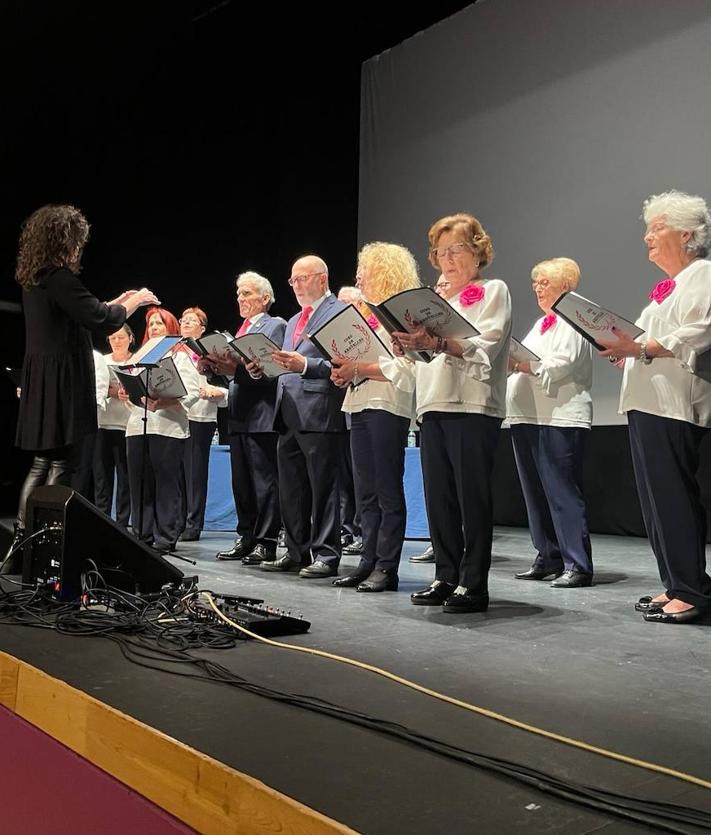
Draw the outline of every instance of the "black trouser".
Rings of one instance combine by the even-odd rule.
[[[72,479],[77,467],[81,449],[80,444],[36,452],[32,464],[21,489],[16,524],[21,529],[25,529],[27,500],[36,487],[47,485],[56,485],[71,486]]]
[[[307,566],[312,558],[336,567],[340,560],[339,458],[342,451],[343,433],[332,432],[306,432],[291,430],[279,436],[277,451],[278,458],[280,507],[285,529],[289,558]]]
[[[360,508],[356,496],[354,469],[350,439],[350,432],[345,432],[343,436],[343,447],[339,463],[340,467],[339,479],[340,487],[339,495],[340,499],[340,506],[341,526],[342,530],[354,537],[361,536]]]
[[[538,554],[535,565],[553,571],[565,568],[587,573],[593,573],[590,542],[583,491],[583,462],[584,442],[588,430],[576,427],[562,427],[527,424],[515,424],[510,428],[516,464],[525,500],[531,537]]]
[[[360,512],[363,547],[359,570],[380,569],[397,573],[406,527],[406,508],[403,482],[405,453],[409,420],[383,410],[369,409],[352,415],[350,436],[356,497]]]
[[[70,486],[93,504],[95,500],[95,489],[93,471],[93,465],[98,433],[93,433],[84,437],[78,443],[76,466],[72,477]]]
[[[431,538],[436,560],[436,579],[465,587],[477,595],[487,593],[493,534],[493,515],[491,489],[491,478],[501,419],[479,414],[439,412],[426,412],[421,427],[421,455],[427,512]]]
[[[145,543],[153,542],[157,548],[174,548],[181,530],[181,502],[182,498],[181,465],[185,440],[149,434],[147,438],[147,452],[144,462],[143,447],[143,436],[132,436],[126,438],[128,468],[131,497],[131,517],[134,534]],[[138,529],[141,518],[141,486],[143,486],[142,529]]]
[[[95,449],[94,462],[94,477],[96,506],[109,517],[112,511],[114,484],[114,473],[116,478],[116,519],[123,527],[128,527],[130,518],[130,494],[126,448],[125,430],[100,429]]]
[[[628,417],[632,459],[643,518],[652,550],[656,558],[660,577],[669,597],[678,599],[704,609],[711,608],[711,579],[706,572],[706,514],[700,500],[700,492],[696,477],[699,464],[699,448],[707,429],[684,421],[661,417],[637,411],[629,411]]]
[[[277,433],[256,432],[252,433],[236,433],[229,436],[231,460],[232,486],[237,516],[237,533],[246,540],[275,547],[281,523],[279,504],[277,452]]]
[[[189,420],[190,436],[186,441],[183,460],[185,481],[185,519],[184,530],[189,532],[200,533],[203,529],[207,496],[210,449],[211,443],[216,427],[216,422],[201,422]]]

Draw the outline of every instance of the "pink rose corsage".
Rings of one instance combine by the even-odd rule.
[[[470,284],[462,291],[459,298],[460,304],[464,307],[470,306],[480,301],[484,298],[485,294],[484,288],[475,284]]]
[[[671,277],[658,282],[649,294],[649,299],[658,303],[659,304],[668,296],[673,292],[676,286],[676,282]]]
[[[540,327],[540,331],[541,335],[555,325],[557,321],[557,314],[549,314],[544,317]]]
[[[370,315],[367,319],[367,323],[372,330],[376,331],[379,325],[379,321],[374,315]]]

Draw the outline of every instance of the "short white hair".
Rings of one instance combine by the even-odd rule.
[[[357,302],[361,300],[362,296],[360,289],[351,285],[347,285],[340,288],[336,297],[340,300],[343,301],[342,297],[347,300],[347,303],[357,304]]]
[[[268,308],[275,302],[275,295],[270,281],[255,271],[248,271],[239,274],[236,280],[236,290],[244,283],[248,281],[254,284],[261,295],[269,295]]]
[[[676,230],[689,232],[691,236],[687,245],[687,250],[702,258],[708,254],[711,243],[711,216],[705,200],[700,196],[692,195],[676,190],[672,190],[656,195],[652,195],[644,201],[642,218],[647,226],[655,218],[660,217],[664,218],[669,227]]]

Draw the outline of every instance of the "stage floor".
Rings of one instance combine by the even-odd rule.
[[[214,554],[232,542],[230,535],[206,533],[199,543],[182,544],[179,552],[198,561],[197,568],[174,561],[187,574],[198,573],[202,589],[261,597],[271,605],[301,612],[312,624],[310,633],[286,641],[353,657],[462,700],[558,734],[711,780],[711,726],[710,717],[711,623],[681,626],[646,624],[632,606],[639,596],[659,591],[652,554],[645,539],[594,536],[595,585],[590,589],[556,590],[543,583],[516,581],[512,575],[528,566],[534,555],[526,530],[498,528],[490,582],[491,607],[486,614],[446,615],[436,608],[410,606],[409,594],[432,580],[434,565],[409,563],[407,557],[422,550],[424,542],[405,543],[399,592],[368,595],[332,588],[330,580],[304,580],[293,574],[271,574],[236,563],[215,561]],[[0,629],[1,649],[363,833],[444,833],[501,832],[612,833],[645,832],[650,829],[589,810],[366,730],[240,691],[144,669],[124,661],[117,646],[98,638],[72,638],[41,630],[6,625]],[[316,658],[245,641],[232,650],[201,653],[251,681],[274,688],[323,698],[481,753],[504,758],[574,780],[648,798],[711,809],[711,793],[703,788],[568,747],[443,703],[366,672]],[[358,557],[345,557],[341,570],[354,566]]]

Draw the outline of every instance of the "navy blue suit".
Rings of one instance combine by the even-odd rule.
[[[279,489],[281,510],[290,559],[305,565],[310,564],[312,558],[337,567],[340,557],[339,465],[344,442],[345,422],[341,409],[345,393],[330,381],[331,366],[306,337],[325,323],[346,306],[329,294],[313,313],[297,345],[293,345],[293,336],[301,314],[296,314],[288,322],[284,339],[284,350],[294,350],[308,359],[305,374],[291,373],[280,376],[277,385],[274,426],[280,434],[278,443]]]
[[[281,522],[279,510],[277,452],[277,435],[274,429],[274,421],[277,381],[264,378],[256,380],[249,375],[243,366],[239,365],[229,386],[228,403],[228,431],[231,457],[232,487],[238,521],[237,531],[246,541],[275,547]],[[262,333],[281,348],[287,323],[284,319],[265,314],[249,329],[248,333]]]

